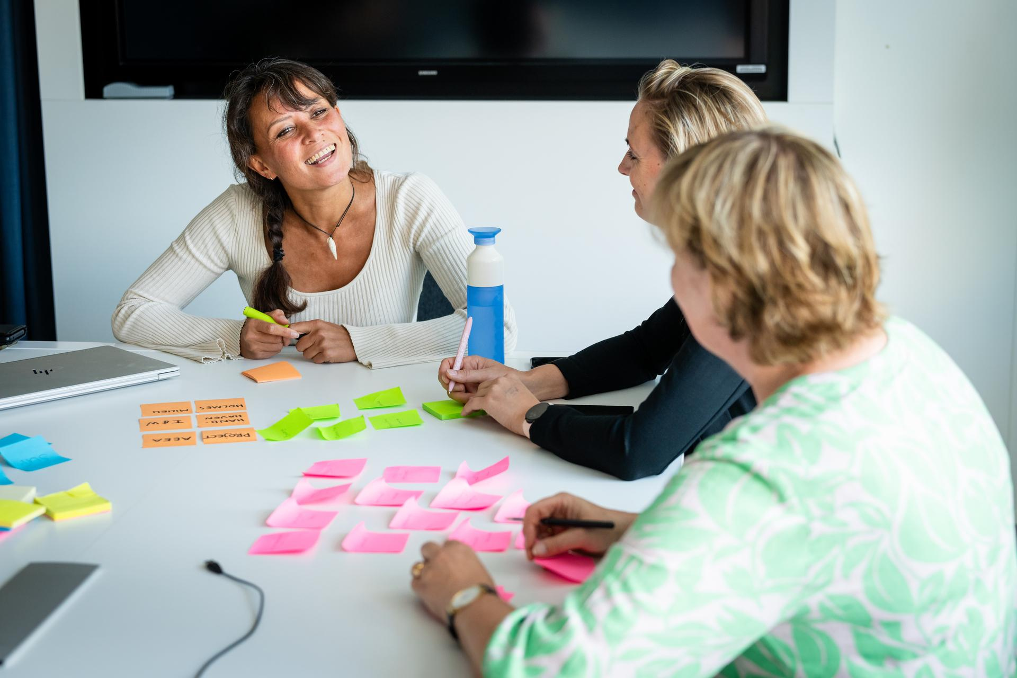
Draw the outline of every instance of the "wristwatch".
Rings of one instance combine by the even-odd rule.
[[[453,638],[458,642],[458,634],[454,625],[454,618],[457,613],[477,600],[485,593],[497,594],[496,590],[488,584],[481,583],[463,589],[454,594],[446,608],[448,629]]]
[[[535,423],[537,419],[545,413],[550,406],[550,403],[545,402],[541,402],[528,409],[524,416],[525,422],[531,424]]]

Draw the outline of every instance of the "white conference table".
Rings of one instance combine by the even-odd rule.
[[[262,362],[230,361],[204,365],[154,351],[132,349],[181,366],[178,378],[0,412],[0,437],[12,432],[44,436],[69,462],[30,473],[3,467],[15,485],[36,485],[40,494],[64,490],[85,481],[112,502],[113,512],[56,523],[41,517],[0,543],[0,583],[34,560],[97,563],[101,569],[0,672],[0,678],[30,676],[192,676],[206,659],[244,633],[252,623],[257,597],[247,588],[205,571],[203,561],[216,559],[227,572],[258,584],[266,591],[265,615],[256,635],[211,666],[206,676],[468,676],[468,663],[441,623],[429,616],[409,590],[409,570],[425,540],[443,541],[448,532],[412,532],[403,554],[350,554],[339,549],[343,536],[361,520],[369,530],[386,531],[396,508],[357,506],[351,502],[361,488],[391,464],[442,465],[440,483],[402,486],[424,490],[419,503],[425,507],[465,459],[475,471],[509,455],[510,470],[477,486],[478,491],[506,495],[521,488],[528,501],[566,490],[616,509],[641,510],[656,496],[678,465],[659,476],[629,483],[564,461],[485,418],[442,422],[421,411],[423,426],[379,431],[370,428],[347,439],[328,443],[308,429],[290,441],[141,449],[140,403],[245,397],[252,425],[261,429],[285,415],[289,408],[338,402],[344,419],[358,414],[352,398],[392,386],[402,386],[407,406],[362,414],[398,411],[443,398],[433,363],[370,371],[359,364],[314,365],[290,348],[282,353],[304,375],[298,380],[257,385],[240,373]],[[340,511],[312,551],[301,555],[251,556],[246,552],[258,537],[273,531],[264,522],[315,460],[367,457],[369,461],[348,492],[333,502],[309,507]],[[573,586],[529,563],[513,545],[507,552],[479,554],[497,582],[516,594],[512,604],[561,601]],[[23,342],[0,352],[0,362],[99,345],[62,342]],[[639,405],[653,385],[586,398],[581,402]],[[506,529],[492,521],[498,506],[470,514],[477,529]],[[523,368],[529,355],[515,354],[509,363]],[[348,481],[312,478],[319,487]]]

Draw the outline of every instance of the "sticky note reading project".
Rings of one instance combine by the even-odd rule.
[[[253,427],[248,428],[217,430],[208,430],[200,432],[203,444],[237,443],[236,442],[257,442],[257,433]]]
[[[195,401],[195,411],[198,413],[218,412],[236,410],[246,410],[246,403],[244,398],[234,398],[230,399],[200,400]]]
[[[190,415],[182,417],[160,417],[149,419],[139,419],[139,427],[142,432],[153,431],[176,430],[193,428],[193,422]]]
[[[206,414],[198,414],[197,420],[199,428],[249,425],[250,421],[246,411],[231,412]]]
[[[301,379],[301,375],[292,364],[287,361],[278,362],[244,371],[241,374],[253,380],[258,383],[263,383],[297,379]]]
[[[190,401],[183,401],[181,402],[160,403],[152,404],[144,404],[140,405],[142,417],[171,416],[189,414],[193,412]]]
[[[282,419],[265,429],[256,431],[267,440],[272,441],[285,441],[291,439],[311,425],[312,419],[298,409],[291,412]]]
[[[316,430],[321,438],[332,441],[348,437],[366,429],[366,422],[364,416],[362,415],[342,421],[331,426],[323,427],[318,427]]]
[[[56,521],[80,517],[112,510],[110,501],[96,494],[87,482],[63,492],[58,492],[36,498],[35,502],[45,507],[47,516]]]
[[[143,448],[151,448],[181,446],[191,446],[196,444],[197,437],[194,431],[188,431],[184,432],[160,433],[145,434],[142,436],[143,440]]]
[[[417,410],[407,410],[407,411],[378,415],[369,418],[373,427],[377,430],[417,426],[422,424],[423,422]]]
[[[389,389],[369,394],[355,399],[354,401],[359,410],[368,409],[392,407],[398,406],[406,404],[406,400],[402,392],[400,387],[394,387]]]

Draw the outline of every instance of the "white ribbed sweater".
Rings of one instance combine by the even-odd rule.
[[[437,360],[455,354],[466,316],[467,257],[472,249],[472,241],[459,214],[433,181],[421,174],[397,174],[375,170],[377,220],[372,248],[364,267],[350,283],[333,291],[306,293],[290,289],[289,296],[296,303],[308,302],[305,311],[289,317],[292,322],[320,319],[347,327],[359,361],[371,368]],[[192,220],[183,232],[125,293],[112,317],[113,334],[119,340],[197,360],[223,357],[222,342],[227,353],[239,356],[242,319],[206,318],[190,315],[182,310],[227,269],[236,273],[245,298],[251,303],[256,280],[271,263],[264,241],[260,200],[246,185],[231,185]],[[455,311],[452,315],[423,322],[414,322],[425,272],[429,270]],[[517,339],[513,308],[505,301],[505,351],[513,350]]]

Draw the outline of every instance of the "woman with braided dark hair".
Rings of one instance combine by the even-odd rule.
[[[473,246],[461,218],[437,186],[426,176],[375,171],[361,158],[356,138],[346,126],[339,109],[336,89],[326,76],[303,63],[267,58],[238,72],[227,86],[224,122],[232,157],[243,184],[233,185],[206,207],[153,265],[126,292],[112,318],[116,339],[196,359],[237,355],[258,359],[272,357],[293,340],[307,359],[320,363],[358,361],[373,367],[428,360],[455,350],[465,321],[466,291],[466,258]],[[227,269],[235,272],[249,305],[268,313],[278,322],[198,318],[181,310]],[[429,270],[456,311],[451,316],[413,323],[424,274]],[[505,306],[506,349],[515,345],[515,322],[511,307]]]

